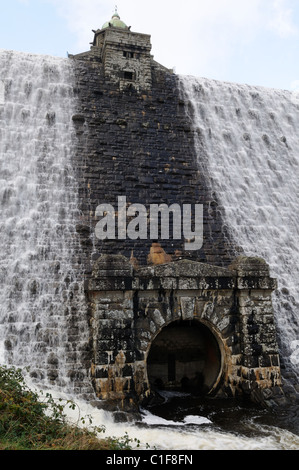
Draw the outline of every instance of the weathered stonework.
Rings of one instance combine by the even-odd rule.
[[[150,35],[130,32],[130,28],[110,25],[96,31],[90,51],[70,57],[74,62],[77,84],[78,110],[73,119],[77,141],[77,153],[73,160],[79,186],[80,222],[76,227],[81,243],[77,262],[84,266],[85,290],[89,306],[90,348],[86,356],[86,367],[90,372],[96,395],[112,406],[133,407],[147,402],[155,397],[157,387],[190,389],[194,393],[219,397],[247,396],[261,404],[280,391],[281,379],[271,295],[276,285],[269,275],[269,267],[261,260],[242,257],[235,260],[241,249],[234,246],[223,222],[217,199],[199,168],[194,143],[194,132],[186,113],[187,103],[183,102],[180,94],[178,76],[154,61],[151,55]],[[204,208],[203,221],[203,248],[192,253],[184,251],[184,240],[170,240],[152,245],[152,240],[99,240],[95,237],[96,209],[99,204],[111,204],[115,207],[118,196],[126,196],[127,204],[202,204]]]
[[[76,55],[75,59],[98,61],[102,66],[105,80],[118,86],[120,91],[128,88],[133,89],[139,92],[142,90],[150,90],[152,85],[152,66],[151,45],[150,36],[146,34],[131,32],[129,27],[109,27],[94,31],[95,35],[90,51]]]
[[[202,204],[204,208],[203,233],[204,241],[202,250],[186,253],[184,249],[184,240],[174,240],[160,241],[168,255],[172,255],[177,251],[183,251],[184,256],[203,262],[225,266],[231,262],[234,250],[222,218],[215,195],[210,190],[203,174],[199,171],[194,143],[194,134],[185,110],[186,103],[182,101],[179,89],[178,77],[148,56],[149,62],[140,72],[138,86],[132,81],[124,88],[119,76],[123,66],[123,43],[115,42],[113,48],[106,51],[105,60],[114,64],[114,70],[104,62],[98,46],[92,46],[91,51],[71,57],[74,62],[77,85],[75,90],[78,97],[78,111],[73,117],[77,141],[77,153],[73,161],[78,177],[81,219],[77,229],[82,241],[85,270],[91,270],[90,264],[97,253],[110,254],[121,253],[127,257],[131,257],[132,249],[139,264],[146,265],[152,240],[107,240],[103,242],[95,237],[95,227],[98,220],[95,215],[97,205],[107,203],[116,206],[118,196],[126,196],[127,204],[140,203],[147,207],[151,204],[192,204]],[[102,32],[109,37],[114,34],[131,35],[130,31],[108,28]],[[150,63],[151,86],[146,86],[149,82],[147,69]],[[137,59],[129,58],[132,63]]]
[[[195,384],[192,390],[196,393],[220,397],[230,397],[246,395],[259,402],[271,396],[281,385],[278,348],[276,341],[271,298],[271,294],[276,285],[275,280],[270,278],[268,267],[262,260],[247,258],[238,259],[228,268],[221,268],[187,260],[134,270],[126,257],[102,255],[95,264],[92,277],[86,286],[91,308],[92,351],[93,355],[91,373],[96,394],[101,399],[123,406],[145,403],[154,395],[159,378],[165,388],[182,389],[183,379]],[[180,375],[177,382],[174,371],[171,382],[167,380],[170,364],[149,362],[151,351],[160,334],[170,328],[170,324],[176,327],[175,334],[179,340],[179,329],[186,335],[185,343],[181,341],[187,355],[181,364],[174,357],[173,366]],[[161,355],[169,349],[172,357],[179,353],[179,347],[167,346],[167,340],[162,339],[157,347]],[[190,333],[198,326],[199,345],[192,344]],[[196,347],[202,357],[201,362],[191,358],[191,352]],[[203,358],[202,340],[206,343],[205,348],[210,350],[210,358]],[[202,376],[203,383],[197,387],[195,374]],[[188,330],[188,321],[192,328]]]

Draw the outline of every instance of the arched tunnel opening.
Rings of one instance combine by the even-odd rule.
[[[208,327],[198,321],[180,321],[172,323],[164,328],[157,336],[152,343],[147,360],[147,368],[149,384],[152,391],[167,390],[171,390],[187,392],[199,396],[204,396],[210,393],[215,387],[219,380],[221,369],[221,352],[217,339]]]

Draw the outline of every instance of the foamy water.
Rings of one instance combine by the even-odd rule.
[[[76,104],[73,90],[74,82],[72,63],[66,59],[7,51],[0,51],[0,284],[0,362],[22,367],[29,367],[38,381],[49,383],[54,379],[63,387],[70,383],[69,376],[81,369],[79,349],[87,340],[84,327],[85,300],[82,285],[76,281],[81,269],[76,264],[75,250],[77,246],[75,228],[78,216],[77,185],[71,161],[75,143],[72,119]],[[81,329],[80,341],[72,345],[68,338],[68,326],[74,317],[74,305],[83,315],[76,319],[76,327]]]
[[[223,431],[208,418],[197,416],[186,416],[182,422],[165,419],[153,414],[148,410],[142,410],[142,420],[132,423],[120,423],[115,421],[112,413],[95,408],[85,402],[76,401],[80,410],[80,415],[78,410],[65,409],[70,422],[77,423],[79,416],[92,416],[92,426],[105,426],[105,432],[99,434],[99,438],[112,437],[120,439],[127,433],[131,441],[132,448],[143,450],[149,449],[168,450],[299,450],[299,437],[291,432],[277,427],[249,423],[247,428],[251,430],[252,437],[232,432]],[[137,448],[137,440],[140,444]],[[60,398],[64,396],[59,394]]]
[[[299,193],[298,189],[299,167],[299,102],[295,94],[288,91],[277,90],[192,77],[182,75],[180,79],[182,95],[187,103],[186,109],[193,125],[199,167],[204,174],[221,212],[227,229],[235,244],[243,250],[247,256],[257,256],[266,260],[270,267],[271,275],[278,280],[278,289],[273,296],[274,310],[281,348],[281,353],[287,368],[299,379],[299,290],[298,286],[299,268]]]
[[[104,436],[122,437],[127,432],[132,439],[138,439],[145,450],[147,444],[153,448],[171,450],[225,449],[244,450],[298,449],[298,437],[283,429],[251,424],[253,437],[221,430],[211,418],[187,413],[181,420],[163,418],[145,409],[139,421],[128,423],[116,423],[113,414],[99,409],[71,394],[59,395],[63,389],[72,390],[69,373],[81,373],[80,352],[88,340],[88,330],[78,268],[73,265],[76,245],[75,226],[78,217],[77,188],[75,174],[71,164],[74,140],[71,118],[77,105],[73,91],[73,71],[69,60],[0,50],[0,346],[0,363],[24,367],[30,366],[37,382],[50,385],[51,375],[58,373],[57,389],[49,388],[53,396],[72,397],[79,407],[81,415],[92,415],[93,425],[107,427]],[[257,91],[254,97],[252,88],[234,86],[194,79],[186,79],[185,90],[193,104],[194,126],[199,127],[207,158],[203,163],[208,172],[223,207],[233,235],[248,253],[265,257],[281,286],[276,299],[276,316],[287,359],[297,370],[299,362],[298,315],[298,291],[296,281],[298,274],[298,195],[297,191],[298,157],[297,151],[298,106],[287,93]],[[69,343],[67,331],[71,319],[81,332],[80,341],[75,344]],[[78,421],[78,410],[66,409],[71,422]],[[75,301],[80,315],[74,319],[72,307]],[[235,114],[241,115],[236,122]]]

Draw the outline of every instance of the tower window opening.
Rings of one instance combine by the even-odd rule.
[[[127,51],[123,51],[123,56],[126,58],[135,58],[135,56],[134,52]]]
[[[133,80],[134,78],[134,73],[129,71],[124,71],[123,74],[123,78],[126,80]]]

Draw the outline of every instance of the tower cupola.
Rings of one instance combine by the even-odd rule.
[[[110,21],[105,21],[107,22],[103,24],[102,29],[110,28],[114,28],[129,29],[127,25],[121,20],[116,7],[114,12]]]
[[[103,26],[102,25],[102,29],[105,29],[110,27],[119,28],[127,30],[129,29],[127,25],[121,20],[116,8],[114,13],[110,21],[105,22]]]

